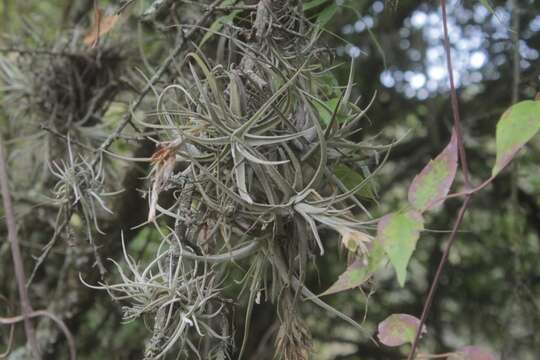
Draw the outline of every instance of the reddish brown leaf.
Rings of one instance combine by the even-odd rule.
[[[406,314],[392,314],[378,325],[378,338],[380,342],[389,347],[395,347],[400,346],[406,343],[411,343],[413,342],[420,323],[419,319],[413,316]],[[427,332],[424,325],[422,332],[423,333]]]
[[[100,37],[109,32],[118,22],[120,15],[103,16],[103,12],[98,8],[96,8],[93,24],[90,30],[88,31],[83,40],[84,44],[88,46],[95,47],[99,42]]]
[[[422,212],[430,209],[442,203],[445,197],[448,193],[453,182],[456,174],[458,162],[458,144],[456,132],[453,131],[451,139],[446,148],[434,159],[429,162],[424,168],[414,179],[409,189],[408,198],[410,203],[418,210]]]
[[[384,259],[384,252],[380,243],[376,241],[372,241],[370,250],[366,258],[358,259],[348,266],[345,272],[341,274],[336,282],[331,287],[320,295],[323,296],[351,289],[359,287],[369,279],[377,269]]]

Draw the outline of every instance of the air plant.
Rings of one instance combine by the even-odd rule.
[[[207,336],[225,343],[219,345],[227,347],[229,339],[225,334],[221,334],[222,329],[214,330],[215,320],[220,318],[223,305],[214,308],[213,304],[218,304],[220,295],[218,279],[210,266],[184,260],[176,251],[175,239],[168,238],[161,246],[154,260],[149,263],[146,267],[142,268],[128,255],[123,238],[122,242],[124,259],[130,273],[125,273],[120,265],[112,260],[120,275],[121,281],[116,284],[101,283],[97,286],[84,283],[90,287],[108,292],[113,300],[130,304],[123,307],[123,317],[126,323],[149,315],[156,316],[155,322],[152,328],[153,335],[148,344],[145,355],[146,359],[160,358],[174,346],[178,346],[179,352],[197,349],[188,335],[194,333],[201,337]]]
[[[126,46],[119,44],[112,45],[104,41],[96,48],[88,48],[78,41],[62,36],[52,44],[39,40],[39,36],[32,30],[27,42],[34,45],[29,49],[15,47],[3,50],[0,56],[0,91],[2,95],[2,104],[8,116],[10,136],[19,141],[16,166],[20,166],[19,172],[27,175],[22,177],[29,180],[27,185],[37,191],[41,191],[51,179],[46,164],[55,161],[60,163],[66,152],[67,135],[69,134],[73,144],[79,144],[79,150],[90,155],[104,135],[103,116],[118,93],[125,88],[124,71],[126,60]]]
[[[70,129],[72,133],[75,128],[87,127],[96,125],[114,97],[123,87],[121,79],[123,73],[122,68],[126,58],[123,47],[103,45],[90,49],[72,45],[68,47],[62,40],[44,50],[15,50],[17,57],[10,56],[0,57],[0,78],[4,84],[2,91],[8,95],[3,101],[7,104],[26,104],[19,114],[13,112],[14,117],[18,118],[24,114],[31,114],[36,120],[64,134]]]
[[[171,299],[170,285],[162,285],[163,280],[178,282],[193,292],[217,297],[221,291],[212,285],[221,282],[228,274],[228,264],[251,259],[239,297],[247,296],[246,337],[254,304],[261,299],[261,294],[278,306],[281,324],[275,338],[280,356],[286,359],[306,359],[310,351],[309,332],[295,308],[300,299],[308,300],[355,326],[362,329],[354,320],[323,302],[304,285],[308,261],[324,254],[326,246],[320,234],[321,226],[338,232],[353,257],[367,263],[373,222],[369,213],[355,194],[369,185],[374,172],[349,190],[335,175],[333,169],[339,165],[353,168],[369,158],[373,150],[369,143],[355,141],[366,111],[351,100],[352,76],[345,88],[327,86],[330,66],[327,51],[317,46],[321,30],[307,21],[298,6],[287,6],[289,1],[270,2],[261,0],[251,31],[256,41],[247,43],[220,33],[230,44],[230,59],[241,58],[225,66],[211,62],[200,50],[186,54],[184,76],[162,90],[157,100],[156,111],[159,123],[138,120],[145,127],[154,131],[159,148],[152,157],[153,167],[149,178],[150,220],[162,234],[161,249],[147,269],[141,273],[129,262],[135,281],[122,275],[123,283],[102,287],[112,293],[125,293],[118,300],[129,303],[131,319],[142,312],[154,314],[154,325],[163,322],[159,304],[170,304],[167,299],[157,300],[156,294],[161,292]],[[184,331],[184,313],[179,305],[170,309],[168,321]],[[159,333],[165,341],[155,359],[171,349],[179,331],[166,330],[167,334]],[[168,209],[159,206],[159,194],[173,188],[176,202]],[[169,266],[151,275],[150,268],[158,266],[167,258]],[[182,225],[183,231],[158,225],[171,221]],[[154,350],[159,341],[151,341],[147,346],[147,354],[157,354]],[[215,313],[200,305],[199,317]],[[212,271],[194,274],[194,269],[206,268],[211,265]],[[180,185],[175,180],[180,176],[189,180]],[[245,340],[239,351],[241,357],[245,347]],[[191,348],[194,354],[200,354],[200,349]]]
[[[102,166],[100,161],[96,167],[92,166],[89,161],[80,155],[74,155],[68,136],[67,147],[69,157],[65,160],[53,161],[50,165],[50,171],[57,180],[56,184],[53,189],[53,197],[52,201],[58,204],[61,208],[60,212],[69,217],[73,210],[78,210],[82,213],[86,227],[86,232],[88,239],[94,250],[97,264],[101,273],[104,274],[105,270],[98,252],[98,248],[94,240],[93,233],[94,229],[99,233],[104,234],[99,225],[99,215],[100,209],[112,215],[113,213],[106,205],[104,198],[115,195],[122,191],[110,192],[105,191],[105,178]],[[46,248],[45,255],[52,246],[54,244],[49,244]]]

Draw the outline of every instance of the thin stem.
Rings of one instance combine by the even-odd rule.
[[[519,97],[520,71],[520,57],[519,44],[520,22],[520,15],[519,0],[511,0],[512,24],[512,35],[513,55],[513,59],[512,63],[513,67],[513,74],[512,97],[512,104],[518,103]]]
[[[457,233],[462,222],[466,210],[472,195],[467,195],[464,200],[458,214],[444,251],[433,280],[431,284],[427,298],[424,305],[418,329],[422,329],[429,313],[434,296],[436,290],[445,265],[450,252],[450,250],[457,237]],[[413,344],[407,360],[413,360],[417,347],[421,331],[417,330]]]
[[[448,32],[446,4],[446,0],[440,0],[442,15],[444,35],[444,44],[447,62],[447,69],[449,77],[452,109],[454,125],[457,135],[461,169],[463,173],[466,188],[470,190],[470,179],[465,150],[463,144],[463,140],[460,115],[457,94],[454,81],[450,46]],[[414,359],[421,331],[425,323],[430,310],[433,299],[452,246],[456,239],[458,231],[469,203],[474,193],[470,193],[466,195],[459,211],[451,233],[448,240],[433,280],[430,287],[422,312],[419,325],[408,358],[410,360]]]
[[[237,5],[230,5],[216,6],[213,10],[220,11],[242,10],[256,10],[258,6],[257,4],[253,5],[247,5],[239,4]],[[208,5],[198,2],[199,1],[182,0],[181,2],[185,4],[194,5],[202,7],[208,9],[209,7]]]
[[[446,196],[440,197],[436,199],[436,202],[441,201],[441,202],[452,198],[458,197],[462,197],[466,196],[473,195],[482,190],[486,187],[491,184],[491,183],[495,178],[495,176],[492,176],[486,180],[482,183],[476,187],[471,189],[466,190],[455,193],[452,193]]]
[[[26,280],[20,246],[17,234],[14,209],[12,204],[8,181],[6,159],[3,141],[0,136],[0,184],[3,201],[5,215],[5,219],[8,231],[8,238],[10,243],[14,269],[18,290],[24,324],[25,332],[33,356],[36,360],[41,358],[35,335],[34,329],[29,316],[33,311],[30,302],[26,286]]]
[[[447,20],[446,1],[444,0],[440,0],[442,15],[444,35],[444,44],[447,63],[447,70],[449,78],[450,86],[452,110],[454,125],[454,127],[457,133],[459,154],[461,165],[461,169],[463,173],[465,185],[468,189],[470,186],[470,179],[466,154],[463,143],[463,139],[461,122],[458,99],[454,81],[450,45],[449,41]]]
[[[519,32],[520,34],[520,15],[519,0],[511,0],[510,4],[512,17],[512,34],[513,58],[512,63],[513,67],[512,84],[512,104],[516,104],[519,100],[520,69]],[[514,161],[511,166],[512,166],[510,188],[511,211],[516,214],[518,213],[518,201],[517,197],[519,170],[519,161]],[[512,233],[517,234],[518,232],[513,229]],[[514,220],[511,224],[515,224]]]
[[[43,55],[63,57],[74,57],[78,54],[68,52],[60,51],[59,52],[55,51],[36,49],[29,49],[9,47],[0,48],[0,53],[14,53],[26,55]]]

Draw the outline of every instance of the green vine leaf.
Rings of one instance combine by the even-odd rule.
[[[421,212],[431,209],[443,202],[445,197],[448,193],[456,175],[458,163],[458,145],[457,134],[453,130],[450,142],[447,146],[435,159],[431,160],[419,174],[414,179],[409,189],[408,195],[408,199],[412,206]]]
[[[419,319],[413,316],[406,314],[392,314],[379,324],[377,337],[381,343],[389,347],[396,347],[404,344],[413,342],[420,323]],[[424,325],[421,333],[426,333],[427,331]]]
[[[368,255],[366,264],[365,259],[357,259],[347,268],[345,272],[341,274],[336,282],[329,288],[318,296],[324,296],[355,288],[360,286],[366,282],[370,278],[380,265],[384,258],[384,251],[381,245],[378,241],[374,240],[372,243],[372,247]]]
[[[404,212],[396,212],[386,215],[379,221],[377,231],[377,239],[381,242],[386,253],[397,274],[399,284],[403,287],[406,279],[406,272],[407,266],[414,250],[420,233],[423,229],[423,218],[420,212],[412,210]]]
[[[496,360],[495,356],[491,353],[475,346],[468,346],[449,356],[447,360]]]
[[[502,116],[497,125],[496,136],[496,161],[492,171],[492,177],[496,176],[513,158],[518,151],[540,130],[540,101],[526,100],[511,106]]]

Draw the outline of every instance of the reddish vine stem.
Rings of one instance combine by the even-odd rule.
[[[3,141],[0,136],[0,184],[3,201],[6,223],[11,250],[16,281],[18,290],[26,337],[32,354],[34,359],[41,359],[33,326],[30,319],[30,314],[33,312],[26,287],[26,281],[19,241],[18,240],[14,210],[9,189],[6,160]]]
[[[453,72],[450,43],[449,41],[447,19],[446,0],[440,0],[440,4],[442,12],[443,27],[444,39],[443,38],[447,65],[447,70],[449,78],[452,110],[453,119],[454,123],[454,127],[457,133],[458,144],[460,163],[466,188],[470,188],[470,179],[466,154],[463,143],[463,132],[461,124],[461,120],[459,107],[459,103],[454,81]]]
[[[454,81],[450,45],[448,33],[446,2],[445,0],[440,0],[440,4],[442,13],[443,31],[444,37],[443,39],[447,63],[447,70],[449,78],[453,120],[455,129],[457,134],[460,163],[460,167],[463,173],[465,187],[469,190],[471,186],[467,160],[463,140],[459,107],[457,94]],[[451,248],[455,241],[465,213],[474,192],[467,193],[459,210],[450,235],[433,279],[431,283],[429,291],[423,307],[419,325],[407,360],[414,360],[420,336],[430,310],[436,290],[440,281],[441,276],[447,261]]]
[[[408,360],[413,360],[415,355],[421,332],[420,329],[422,329],[429,313],[436,289],[437,289],[439,282],[441,276],[452,246],[457,237],[457,233],[461,224],[471,198],[472,194],[468,194],[465,198],[460,208],[455,222],[437,269],[429,290],[422,312],[420,321],[411,350],[409,354]]]

